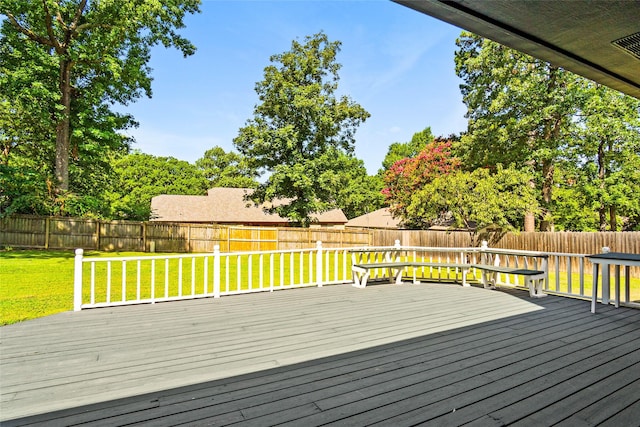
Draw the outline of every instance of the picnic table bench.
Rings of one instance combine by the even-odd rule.
[[[525,276],[526,285],[529,289],[530,295],[532,297],[542,297],[547,296],[542,289],[543,284],[546,277],[546,272],[541,270],[497,266],[485,264],[475,264],[471,266],[482,271],[482,283],[485,288],[495,288],[495,274],[500,273]]]
[[[411,269],[413,274],[413,283],[417,283],[416,270],[423,267],[459,269],[462,273],[462,285],[467,287],[466,274],[471,269],[481,270],[481,282],[485,288],[496,288],[496,274],[506,274],[523,276],[531,297],[543,297],[547,295],[542,290],[546,274],[545,270],[540,270],[524,268],[499,266],[488,264],[455,263],[443,262],[422,262],[397,260],[398,251],[392,250],[386,251],[382,256],[383,260],[377,259],[377,255],[369,256],[375,253],[379,254],[381,250],[371,249],[357,250],[352,253],[352,260],[353,286],[360,288],[366,287],[372,271],[379,269],[386,270],[390,283],[395,284],[402,283],[403,274],[407,269]]]
[[[447,263],[433,262],[391,261],[393,262],[380,262],[353,264],[352,269],[354,282],[353,286],[362,288],[366,287],[367,282],[370,276],[371,271],[377,269],[386,269],[391,284],[399,284],[402,282],[403,272],[409,268],[413,270],[413,283],[417,283],[416,269],[423,267],[454,268],[462,270],[462,285],[467,287],[466,276],[467,271],[471,268],[470,264]]]

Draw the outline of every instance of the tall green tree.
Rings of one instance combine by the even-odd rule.
[[[208,181],[196,166],[188,162],[169,157],[157,157],[152,155],[136,152],[113,159],[113,168],[115,175],[112,185],[105,196],[110,203],[111,209],[111,218],[120,219],[146,221],[152,218],[151,205],[151,199],[155,196],[164,194],[183,195],[205,195],[208,188]]]
[[[468,109],[468,130],[462,139],[457,151],[469,167],[494,167],[499,164],[513,164],[522,168],[532,168],[536,175],[530,184],[537,188],[542,207],[541,230],[547,230],[551,217],[552,192],[556,165],[563,156],[575,127],[574,118],[578,110],[577,76],[565,70],[471,33],[463,32],[457,42],[458,49],[455,54],[456,72],[463,81],[461,88],[464,101]]]
[[[304,42],[293,41],[289,51],[271,56],[271,64],[264,69],[264,79],[256,84],[255,89],[261,102],[254,108],[254,115],[239,131],[234,143],[239,152],[249,158],[255,167],[268,174],[268,179],[256,188],[252,196],[253,201],[260,203],[278,198],[289,200],[286,204],[274,206],[270,211],[301,225],[309,225],[311,214],[322,212],[335,207],[331,195],[332,190],[322,186],[322,177],[332,168],[331,155],[337,150],[347,154],[353,153],[356,128],[369,117],[369,113],[347,96],[337,97],[340,64],[335,60],[342,44],[338,41],[330,41],[323,32],[305,37]]]
[[[209,187],[253,188],[258,185],[257,179],[259,175],[258,171],[252,167],[248,159],[241,155],[232,151],[226,152],[223,148],[216,146],[206,151],[202,158],[198,159],[195,164],[203,173],[206,178],[209,182]]]
[[[20,99],[19,93],[24,89],[27,96],[38,95],[39,103],[30,106],[25,102],[19,102],[17,109],[8,112],[27,124],[26,118],[37,118],[29,129],[36,130],[48,121],[48,133],[55,135],[55,140],[50,142],[50,135],[34,135],[30,142],[40,151],[47,151],[53,146],[53,185],[56,194],[69,190],[70,158],[75,159],[92,149],[95,154],[104,155],[94,148],[101,145],[116,149],[127,145],[128,141],[116,132],[133,124],[130,117],[114,113],[110,108],[111,103],[128,104],[144,94],[151,96],[151,70],[148,65],[151,48],[158,44],[177,47],[186,57],[196,50],[190,42],[178,34],[177,30],[184,27],[183,19],[186,14],[198,12],[199,0],[126,0],[118,1],[96,0],[43,0],[39,1],[1,0],[0,15],[4,16],[1,29],[4,61],[0,78],[13,91],[4,93],[0,101]],[[24,135],[15,134],[13,137],[23,139]]]
[[[598,213],[598,230],[603,231],[616,231],[621,229],[623,225],[618,217],[635,218],[640,211],[640,149],[640,101],[601,85],[585,80],[581,85],[583,100],[578,118],[579,128],[571,145],[571,159],[577,166],[577,184],[590,202],[590,208]]]

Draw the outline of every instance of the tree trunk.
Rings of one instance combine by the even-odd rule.
[[[540,231],[551,231],[552,227],[552,223],[549,219],[549,211],[548,207],[551,205],[552,199],[553,178],[554,172],[554,165],[549,161],[544,161],[542,169],[543,177],[542,191],[543,207],[543,219],[540,223]]]
[[[606,207],[602,201],[602,195],[604,191],[606,173],[605,160],[604,144],[600,141],[598,148],[597,160],[598,166],[598,173],[599,187],[601,191],[600,197],[601,201],[599,208],[599,231],[603,232],[606,231],[607,220],[606,217]]]
[[[549,208],[552,202],[552,194],[554,174],[555,171],[553,159],[542,159],[542,219],[540,223],[540,231],[549,231],[553,230],[553,222],[549,212]],[[554,142],[559,138],[563,121],[563,116],[557,112],[544,119],[544,127],[542,135],[546,147],[552,147],[558,145]],[[549,97],[549,102],[553,102],[553,94],[558,86],[559,69],[557,66],[549,65],[549,76],[547,86],[547,94]]]
[[[535,226],[535,213],[533,212],[529,212],[525,214],[524,219],[524,231],[527,232],[534,232],[536,231]],[[536,187],[536,183],[534,179],[529,180],[529,185],[534,191]]]
[[[524,218],[524,231],[527,232],[535,232],[535,215],[532,213],[527,213]]]
[[[616,210],[615,206],[610,206],[609,209],[609,215],[610,231],[617,231],[617,217]]]
[[[55,168],[54,172],[56,180],[56,189],[58,193],[69,189],[69,162],[70,140],[71,87],[71,72],[72,64],[71,60],[65,58],[60,60],[60,77],[59,86],[61,95],[60,104],[63,106],[61,115],[56,126],[56,139]]]

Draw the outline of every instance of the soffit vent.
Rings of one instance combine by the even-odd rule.
[[[611,43],[621,48],[632,55],[639,59],[640,59],[640,32],[639,32],[614,41]]]

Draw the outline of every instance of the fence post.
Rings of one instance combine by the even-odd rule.
[[[46,217],[45,222],[45,243],[44,245],[45,249],[49,249],[50,235],[50,217]]]
[[[316,245],[317,252],[316,255],[316,279],[318,287],[323,287],[323,267],[322,252],[323,254],[322,247],[322,242],[317,240]]]
[[[220,265],[220,245],[214,245],[213,268],[213,278],[214,298],[220,298],[220,278],[221,274]]]
[[[95,242],[96,248],[95,246],[96,251],[99,251],[100,249],[101,244],[100,243],[101,225],[101,221],[100,220],[96,220],[96,224],[95,227],[96,231]]]
[[[82,299],[83,263],[83,249],[79,248],[75,250],[74,275],[74,311],[80,311],[82,304]]]

